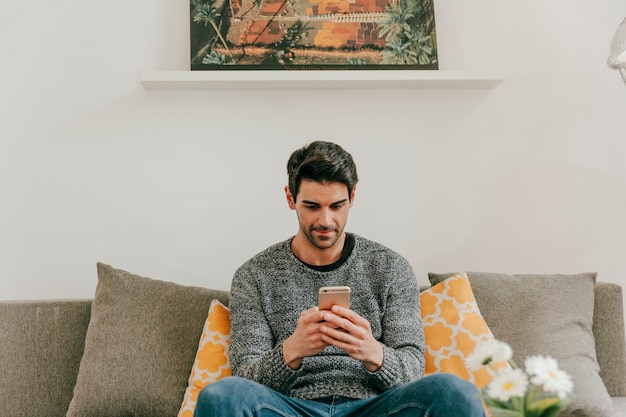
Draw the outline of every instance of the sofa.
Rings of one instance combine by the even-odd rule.
[[[127,416],[173,417],[177,415],[189,382],[189,375],[195,361],[209,306],[215,300],[228,304],[228,292],[182,285],[138,275],[100,263],[97,269],[97,288],[93,299],[68,300],[0,301],[0,417]],[[582,279],[591,292],[590,330],[593,344],[580,358],[580,367],[587,358],[592,366],[584,371],[584,378],[595,385],[585,391],[601,392],[593,396],[607,395],[614,404],[610,412],[592,406],[591,411],[572,410],[568,416],[604,417],[626,415],[626,355],[622,288],[617,284],[595,281],[595,275],[591,274]],[[518,298],[519,311],[510,305],[505,308],[521,322],[524,309],[534,309],[530,299],[520,299],[508,289],[502,295],[483,286],[492,286],[503,274],[486,275],[488,281],[480,281],[485,274],[468,273],[481,311],[496,337],[506,333],[494,323],[507,314],[488,304],[490,292],[496,293],[498,300],[511,296]],[[585,288],[570,285],[571,277],[556,276],[567,280],[566,293],[570,287],[576,300],[576,310],[585,310],[581,294]],[[540,277],[535,285],[530,277],[504,276],[505,280],[530,283],[520,287],[527,291],[530,285],[540,287],[541,283],[554,280]],[[540,343],[550,343],[551,335],[533,336]],[[432,274],[431,283],[445,279],[445,274]],[[574,318],[574,325],[583,328],[582,318]],[[568,298],[555,293],[552,297]],[[595,372],[599,382],[593,380]],[[520,347],[512,344],[514,351]],[[546,294],[543,288],[537,292]],[[575,383],[586,383],[575,379]]]

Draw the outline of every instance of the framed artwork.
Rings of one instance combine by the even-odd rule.
[[[267,70],[380,69],[438,69],[436,33],[433,0],[190,0],[191,70],[223,70],[252,69]]]

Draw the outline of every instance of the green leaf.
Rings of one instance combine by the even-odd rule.
[[[513,409],[514,411],[515,407],[511,401],[502,401],[495,399],[487,397],[485,397],[484,400],[485,404],[490,408]]]
[[[527,410],[534,411],[546,410],[547,409],[556,406],[558,407],[560,404],[560,399],[557,397],[548,397],[527,403]]]
[[[558,403],[551,406],[547,407],[544,411],[540,416],[541,417],[557,417],[558,414],[561,409],[561,404],[558,404]]]
[[[493,417],[524,417],[523,411],[519,410],[515,410],[499,408],[495,408],[489,407],[489,410]]]
[[[561,408],[559,407],[555,407],[557,408],[552,408],[545,410],[541,417],[557,417],[559,413]]]

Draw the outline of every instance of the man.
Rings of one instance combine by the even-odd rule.
[[[355,165],[350,154],[336,144],[317,141],[295,151],[288,160],[288,185],[284,188],[288,205],[297,214],[299,229],[294,237],[270,247],[252,258],[238,269],[233,279],[230,298],[231,322],[231,364],[233,376],[209,385],[202,390],[197,401],[195,417],[278,416],[385,416],[479,417],[484,415],[478,391],[469,383],[449,374],[441,374],[424,377],[424,338],[419,309],[419,289],[412,269],[405,259],[386,247],[344,230],[355,196],[358,179]],[[317,305],[318,289],[323,286],[350,286],[352,296],[350,308],[335,305],[329,310],[320,311]]]

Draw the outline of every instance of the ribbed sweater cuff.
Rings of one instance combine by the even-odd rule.
[[[282,343],[272,350],[271,354],[267,358],[267,362],[264,367],[268,371],[266,375],[269,375],[271,382],[265,384],[280,392],[286,393],[290,390],[299,373],[299,370],[293,370],[287,366],[284,360],[282,352]]]
[[[398,385],[398,382],[401,378],[401,370],[402,364],[395,351],[384,345],[383,346],[384,355],[383,364],[380,369],[370,374],[376,379],[379,386],[385,389]]]

